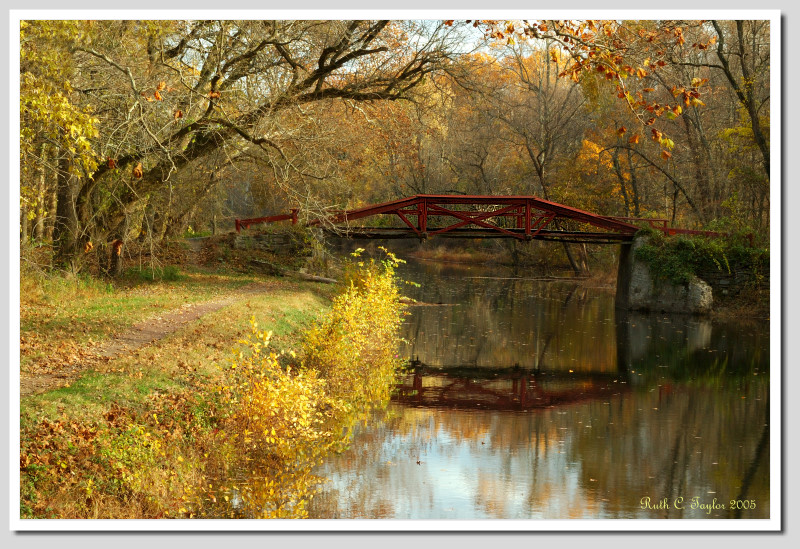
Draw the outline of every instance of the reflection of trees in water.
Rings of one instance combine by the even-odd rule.
[[[406,321],[406,338],[410,343],[402,350],[409,356],[431,365],[475,365],[489,367],[507,367],[517,365],[524,368],[566,368],[608,371],[615,367],[613,324],[608,312],[613,305],[610,297],[590,298],[586,290],[571,286],[522,280],[461,279],[456,284],[452,278],[438,281],[439,286],[432,297],[424,293],[418,298],[430,304],[440,299],[445,305],[413,307]],[[447,295],[439,295],[442,286],[448,287]]]
[[[768,406],[769,382],[765,379],[742,386],[740,391],[721,391],[705,386],[678,385],[654,387],[621,397],[528,413],[473,412],[407,409],[368,435],[357,440],[357,448],[346,453],[328,469],[337,471],[337,495],[347,494],[337,505],[332,497],[315,500],[313,511],[329,513],[338,505],[337,516],[375,516],[393,507],[392,517],[443,518],[459,512],[464,516],[497,518],[638,517],[705,518],[695,510],[644,511],[639,508],[641,497],[650,496],[654,502],[666,497],[700,497],[702,501],[726,502],[738,496],[747,482],[746,498],[758,501],[757,510],[742,512],[745,518],[769,516],[769,447],[760,427]],[[442,511],[454,500],[456,491],[463,507],[454,511]],[[325,502],[329,508],[322,509],[316,504]]]
[[[457,306],[414,307],[406,325],[414,341],[407,352],[430,365],[540,368],[565,373],[620,372],[631,390],[621,395],[522,413],[391,407],[400,414],[361,434],[350,449],[320,472],[332,475],[330,491],[313,500],[312,516],[436,518],[465,517],[473,518],[664,517],[705,518],[704,512],[674,509],[651,511],[640,510],[641,497],[649,496],[654,503],[666,497],[724,502],[739,497],[758,502],[755,510],[740,512],[743,518],[769,517],[769,427],[764,423],[769,411],[769,327],[719,323],[690,317],[615,313],[611,298],[569,285],[517,280],[470,279],[443,268],[430,277],[406,276],[426,285],[413,297],[431,303],[462,303]],[[466,274],[477,277],[486,273],[474,269]],[[726,509],[719,517],[737,517]]]

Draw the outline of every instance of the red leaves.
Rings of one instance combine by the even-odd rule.
[[[621,126],[621,127],[617,129],[617,132],[618,136],[622,137],[626,132],[627,131],[625,127],[623,126]]]
[[[142,178],[143,174],[143,168],[141,162],[139,162],[133,169],[132,173],[133,177],[138,179]]]
[[[107,165],[109,169],[114,169],[117,167],[116,160],[111,158],[112,157],[107,157]]]

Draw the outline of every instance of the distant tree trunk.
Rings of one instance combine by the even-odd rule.
[[[619,160],[619,150],[614,148],[612,155],[612,163],[615,174],[619,181],[621,193],[623,199],[625,210],[625,216],[627,217],[631,215],[631,207],[628,195],[626,183]]]
[[[129,216],[126,212],[120,231],[112,242],[109,248],[109,258],[108,275],[116,279],[122,275],[124,263],[123,258],[123,247],[126,240],[130,222]]]
[[[58,202],[58,189],[57,185],[51,185],[48,208],[48,214],[46,218],[45,229],[45,239],[52,242],[56,218],[56,214]]]
[[[117,278],[121,276],[123,271],[123,259],[122,257],[123,239],[115,239],[109,248],[109,255],[110,253],[108,273],[110,277]]]
[[[37,167],[36,175],[37,191],[37,202],[35,214],[34,231],[34,238],[40,242],[44,239],[46,211],[45,205],[46,185],[46,166],[47,148],[46,144],[42,144],[40,155],[41,160]]]
[[[57,259],[62,263],[69,262],[78,257],[78,220],[74,202],[74,192],[71,184],[70,165],[70,159],[65,155],[59,159],[57,177],[57,209],[53,235]]]
[[[22,245],[27,245],[29,238],[29,233],[28,210],[26,205],[22,203],[21,207],[20,218],[20,240]]]
[[[627,152],[631,181],[632,198],[633,208],[633,217],[639,217],[640,213],[640,199],[638,189],[638,182],[631,152],[628,148]]]

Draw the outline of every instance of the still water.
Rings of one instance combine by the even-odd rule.
[[[425,304],[408,308],[402,352],[415,364],[388,410],[357,432],[349,450],[328,460],[317,473],[330,479],[310,507],[311,518],[456,519],[673,518],[769,518],[769,327],[766,321],[723,323],[685,316],[626,314],[614,310],[613,295],[601,289],[536,279],[501,269],[411,262],[403,267],[401,276],[421,284],[404,292]]]

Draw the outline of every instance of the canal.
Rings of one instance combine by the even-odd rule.
[[[540,279],[503,268],[412,261],[402,267],[400,275],[421,285],[404,287],[404,293],[422,302],[409,308],[401,351],[413,364],[388,409],[357,430],[349,450],[331,458],[316,472],[328,480],[310,506],[310,518],[461,519],[769,518],[770,514],[769,403],[769,325],[767,321],[720,322],[680,315],[622,313],[615,310],[613,292],[572,282]]]

